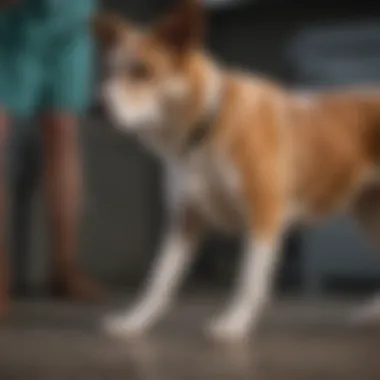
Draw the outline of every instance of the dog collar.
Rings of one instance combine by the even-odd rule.
[[[200,120],[192,127],[185,139],[183,150],[185,154],[189,154],[193,150],[203,144],[210,134],[220,110],[223,93],[223,83],[219,73],[215,73],[211,83],[210,88],[206,91],[205,98],[206,109],[204,114]]]

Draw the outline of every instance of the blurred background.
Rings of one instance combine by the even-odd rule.
[[[204,0],[208,19],[207,46],[215,56],[223,62],[269,76],[295,89],[316,89],[331,87],[380,83],[380,4],[370,1],[345,2],[274,0]],[[144,277],[153,256],[164,217],[160,184],[161,167],[135,140],[117,134],[103,121],[90,112],[81,129],[86,180],[85,199],[85,218],[81,234],[81,262],[88,272],[108,286],[120,289],[137,286]],[[380,256],[371,250],[349,220],[340,217],[310,229],[293,231],[287,241],[277,283],[278,291],[288,293],[304,293],[310,295],[322,295],[328,292],[370,292],[380,285]],[[25,285],[31,290],[41,291],[46,282],[48,259],[44,212],[39,189],[40,155],[38,130],[25,127],[32,120],[20,121],[9,146],[12,205],[9,229],[12,239],[12,256],[16,267],[15,285]],[[202,248],[202,253],[187,284],[188,289],[206,287],[210,290],[219,291],[230,284],[237,262],[239,242],[211,232]],[[120,12],[136,22],[148,22],[171,7],[171,0],[104,0],[101,7]]]

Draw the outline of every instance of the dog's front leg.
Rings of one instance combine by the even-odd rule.
[[[124,336],[140,334],[144,332],[155,324],[165,313],[168,309],[185,274],[195,254],[195,250],[202,227],[202,223],[196,212],[188,206],[183,206],[177,210],[175,217],[171,219],[163,235],[163,239],[162,244],[159,250],[159,254],[154,264],[144,287],[142,294],[133,307],[120,315],[107,320],[106,325],[107,330],[114,335],[120,335]]]
[[[249,234],[245,246],[238,275],[236,287],[225,311],[207,326],[207,332],[213,339],[222,340],[242,340],[246,338],[251,329],[254,329],[259,321],[265,306],[268,300],[273,280],[273,274],[278,261],[279,253],[280,232],[276,229],[271,236],[264,236],[256,235],[256,238]]]
[[[244,150],[245,144],[241,143],[239,154],[247,155],[238,157],[237,166],[241,173],[242,183],[242,189],[245,196],[247,217],[246,242],[234,291],[225,311],[208,325],[206,333],[214,339],[221,340],[242,340],[246,338],[251,329],[255,328],[261,316],[270,294],[275,270],[278,262],[281,244],[285,229],[289,220],[285,212],[286,208],[286,200],[283,173],[279,170],[280,166],[271,156],[266,160],[263,152],[263,164],[251,157],[253,149]]]

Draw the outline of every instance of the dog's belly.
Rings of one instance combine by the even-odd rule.
[[[233,167],[227,163],[220,160],[214,160],[201,154],[190,161],[185,170],[185,185],[184,187],[188,201],[201,212],[206,221],[215,227],[228,232],[235,232],[241,229],[244,219],[244,215],[237,176]]]

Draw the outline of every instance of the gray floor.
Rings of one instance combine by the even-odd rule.
[[[223,304],[209,297],[193,297],[186,302],[182,302],[149,337],[139,341],[127,342],[111,339],[103,334],[99,327],[99,320],[102,315],[118,307],[118,302],[100,307],[38,301],[19,302],[15,304],[13,318],[0,327],[0,380],[9,380],[107,379],[144,380],[230,379],[307,380],[315,379],[354,380],[378,380],[380,376],[380,325],[361,327],[348,326],[343,319],[354,303],[332,300],[318,304],[290,300],[278,302],[270,309],[254,343],[246,347],[221,347],[206,341],[201,334],[202,322]]]

